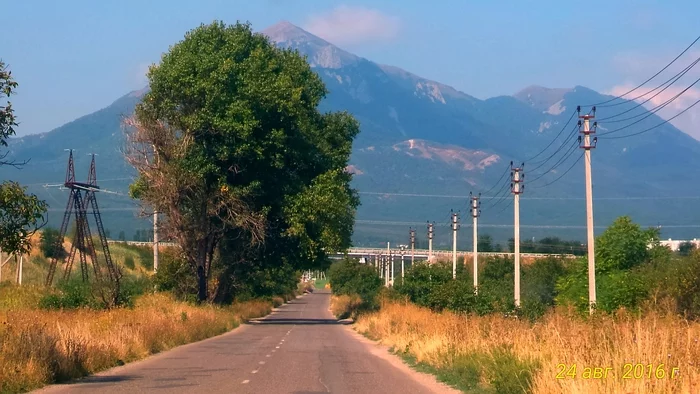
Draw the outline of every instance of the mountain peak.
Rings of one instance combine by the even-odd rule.
[[[313,67],[336,69],[349,65],[353,65],[360,61],[358,57],[341,49],[334,45],[326,41],[287,21],[281,21],[265,29],[261,33],[265,35],[279,46],[295,49],[307,56],[309,63]]]
[[[574,89],[568,88],[551,88],[535,85],[531,85],[513,95],[514,98],[535,108],[553,115],[558,115],[566,108],[562,106],[565,95],[574,91]]]
[[[280,43],[284,43],[296,41],[323,41],[322,39],[289,22],[290,21],[283,20],[263,30],[261,33],[267,36],[273,41]]]

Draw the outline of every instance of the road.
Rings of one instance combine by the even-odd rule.
[[[101,394],[158,392],[179,393],[397,393],[458,393],[439,383],[433,377],[413,371],[383,348],[362,337],[346,325],[339,324],[328,310],[330,295],[326,289],[300,297],[279,308],[269,316],[220,336],[184,346],[132,363],[103,372],[71,384],[53,385],[37,391],[41,393],[78,393],[97,392]]]

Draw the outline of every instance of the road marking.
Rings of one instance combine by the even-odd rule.
[[[276,346],[275,349],[279,349],[280,347],[281,346]]]
[[[271,357],[271,355],[269,354],[267,354],[266,357]]]
[[[255,374],[259,371],[257,368],[255,371],[254,369],[251,373]]]
[[[250,382],[250,380],[246,380],[242,381],[242,384],[246,384]]]
[[[276,349],[272,349],[271,353],[272,351],[273,353],[276,352]]]
[[[259,363],[260,365],[264,365],[265,363],[265,361],[260,361]]]

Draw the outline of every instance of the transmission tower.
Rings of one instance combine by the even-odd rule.
[[[91,212],[95,219],[107,270],[107,279],[112,282],[119,283],[120,273],[111,258],[104,228],[97,202],[96,193],[101,190],[97,184],[95,165],[95,157],[93,153],[87,183],[75,181],[75,174],[73,153],[70,149],[68,164],[64,186],[70,190],[68,200],[59,235],[54,246],[55,253],[50,262],[49,270],[46,281],[47,287],[52,284],[59,260],[65,260],[63,279],[69,279],[76,255],[79,255],[82,280],[87,282],[89,278],[88,255],[91,262],[95,278],[98,282],[104,280],[104,273],[97,256],[91,233],[88,217],[88,209],[91,208]],[[63,248],[62,244],[70,223],[71,216],[75,216],[76,232],[70,251],[65,258],[61,252]]]

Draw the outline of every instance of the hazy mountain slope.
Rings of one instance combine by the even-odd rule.
[[[521,202],[522,237],[556,235],[568,238],[585,239],[585,213],[582,161],[570,166],[583,153],[575,144],[576,106],[606,101],[608,97],[581,86],[556,90],[533,85],[511,96],[480,100],[441,83],[426,79],[396,67],[377,64],[341,49],[290,24],[283,22],[263,31],[282,46],[289,46],[304,53],[329,90],[321,110],[348,110],[362,123],[351,159],[355,187],[362,192],[355,237],[357,242],[403,241],[407,237],[409,222],[415,226],[430,220],[447,224],[451,208],[462,212],[462,219],[468,221],[467,195],[471,191],[484,193],[481,222],[483,230],[505,240],[512,232],[512,209],[506,176],[497,183],[511,161],[526,161],[526,190]],[[693,199],[664,200],[637,197],[696,196],[699,177],[693,169],[700,165],[700,143],[668,124],[631,138],[607,139],[601,134],[640,119],[639,123],[610,136],[625,135],[655,126],[664,121],[646,111],[632,102],[623,105],[597,108],[600,138],[592,157],[596,224],[603,228],[617,216],[628,213],[643,224],[694,225],[700,218]],[[133,172],[124,161],[120,151],[124,142],[120,119],[132,111],[142,92],[135,92],[122,97],[108,107],[46,133],[11,140],[11,157],[33,159],[22,171],[0,167],[2,178],[19,180],[50,202],[52,208],[51,225],[58,226],[67,194],[55,188],[44,188],[43,183],[63,183],[68,148],[76,149],[76,167],[79,179],[86,178],[90,153],[97,153],[98,177],[103,188],[123,194],[101,194],[100,199],[112,236],[125,229],[129,238],[137,228],[149,228],[149,223],[135,220],[134,204],[124,195]],[[696,238],[694,227],[664,228],[665,236]],[[554,170],[549,170],[571,146],[572,155]],[[549,143],[564,128],[559,139],[534,160],[529,160]],[[460,241],[469,246],[469,231],[460,236]],[[448,243],[448,227],[437,238]],[[570,167],[571,171],[555,183],[548,185]],[[628,109],[633,109],[619,117],[605,119]],[[395,225],[381,225],[384,221],[401,222]],[[632,117],[624,122],[610,122]],[[547,163],[537,163],[551,156]],[[563,151],[553,155],[561,145]]]

